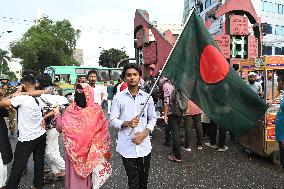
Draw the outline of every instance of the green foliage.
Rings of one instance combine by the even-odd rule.
[[[112,48],[108,50],[103,50],[100,55],[99,60],[99,64],[100,66],[116,68],[118,63],[122,60],[130,57],[125,53],[127,52],[117,49]],[[125,61],[119,65],[120,67],[124,65],[127,62]]]
[[[10,47],[13,57],[16,57],[22,59],[21,63],[23,67],[23,70],[30,69],[40,72],[44,71],[45,68],[49,66],[79,65],[79,63],[73,58],[73,54],[76,46],[76,40],[78,39],[80,31],[74,29],[69,21],[65,20],[54,22],[46,17],[39,22],[39,23],[34,25],[25,33],[21,39],[12,43]]]
[[[5,50],[0,49],[0,75],[3,74],[8,75],[9,79],[11,80],[15,80],[16,76],[14,73],[15,72],[11,72],[8,66],[8,62],[10,62],[12,60],[10,56],[9,57],[9,52]]]

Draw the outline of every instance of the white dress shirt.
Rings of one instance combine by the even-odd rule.
[[[95,88],[93,88],[94,90],[94,102],[100,105],[102,104],[102,100],[107,99],[108,94],[107,93],[106,87],[101,85],[95,85]]]
[[[141,144],[137,145],[131,141],[133,140],[135,132],[143,132],[147,128],[153,131],[157,119],[155,111],[154,101],[151,96],[144,110],[140,119],[138,126],[134,129],[129,127],[121,128],[123,121],[130,121],[139,114],[143,107],[146,102],[148,95],[149,94],[141,90],[139,90],[137,95],[134,99],[127,88],[125,90],[115,95],[112,104],[110,116],[110,124],[115,128],[119,129],[118,133],[117,146],[116,151],[126,158],[135,158],[147,156],[151,151],[152,148],[149,135],[147,136]]]

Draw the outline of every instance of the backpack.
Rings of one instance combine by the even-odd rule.
[[[184,93],[180,90],[178,89],[174,89],[172,94],[171,101],[171,111],[174,115],[179,116],[183,116],[185,113],[187,109],[188,103],[188,99]]]

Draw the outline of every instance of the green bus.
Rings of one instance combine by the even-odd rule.
[[[102,85],[104,81],[114,80],[114,82],[118,82],[117,81],[120,77],[122,70],[122,68],[110,68],[98,66],[50,66],[45,69],[44,73],[48,73],[51,77],[53,83],[59,83],[59,84],[63,91],[63,95],[66,95],[72,93],[74,89],[74,85],[77,81],[79,76],[86,75],[91,70],[96,70],[97,72],[97,83]]]

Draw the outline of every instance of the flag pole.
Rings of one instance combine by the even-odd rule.
[[[195,9],[195,7],[193,7],[190,11],[190,12],[184,25],[182,31],[178,37],[166,60],[166,61],[161,70],[160,70],[158,75],[153,86],[152,87],[149,93],[145,103],[144,104],[140,112],[137,116],[137,118],[140,118],[142,116],[143,112],[147,105],[154,90],[154,89],[156,86],[158,82],[161,77],[166,65],[167,65],[169,59],[173,52],[173,51],[175,48],[180,39],[180,37],[184,31],[185,28],[187,24]],[[135,131],[135,127],[134,129],[133,127],[129,135],[129,136],[132,135],[133,131]]]

